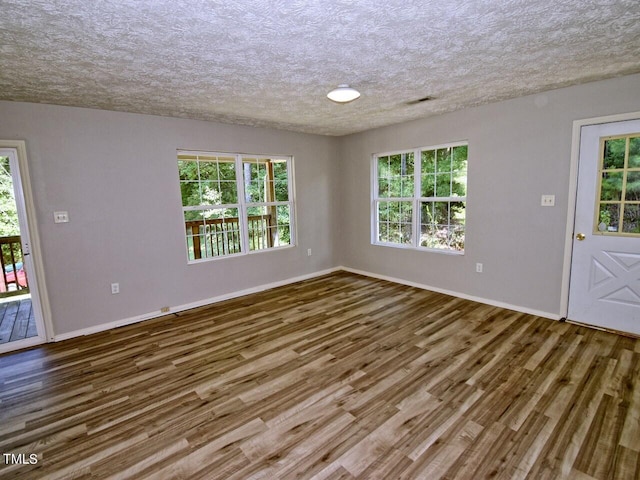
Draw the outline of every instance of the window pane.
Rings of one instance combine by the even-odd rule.
[[[276,207],[270,206],[252,207],[248,213],[249,245],[249,249],[252,251],[288,245],[291,245],[291,224],[290,205],[285,205]]]
[[[451,196],[451,174],[447,173],[448,174],[440,174],[436,175],[436,189],[435,196],[446,197]]]
[[[244,176],[244,186],[245,198],[247,202],[265,202],[264,176],[266,170],[261,169],[259,164],[254,163],[244,162],[242,165],[242,169]]]
[[[184,211],[184,217],[186,232],[188,234],[198,234],[200,228],[204,226],[204,218],[201,210],[195,211]]]
[[[219,186],[220,190],[220,204],[234,204],[238,202],[237,185],[235,181],[221,181]]]
[[[378,182],[378,196],[387,198],[391,196],[390,193],[390,182],[388,178],[380,178]]]
[[[236,181],[235,167],[235,163],[223,162],[225,163],[219,163],[218,165],[219,179],[222,180],[232,181]]]
[[[420,246],[427,248],[440,249],[445,249],[459,251],[464,251],[464,227],[460,226],[446,225],[422,225]]]
[[[467,180],[466,169],[463,171],[454,172],[453,176],[452,189],[451,196],[466,196],[466,184]]]
[[[237,207],[229,209],[211,209],[204,212],[205,220],[205,230],[202,240],[205,252],[207,257],[214,257],[224,255],[228,255],[241,252],[241,239],[240,226]]]
[[[200,189],[200,184],[196,181],[197,182],[187,181],[181,181],[180,184],[182,203],[183,206],[195,206],[200,205],[201,200]]]
[[[261,203],[289,200],[288,174],[287,163],[285,160],[273,160],[250,159],[243,162],[243,169],[245,193],[246,202]]]
[[[403,177],[399,176],[389,178],[389,197],[402,197],[402,178]]]
[[[253,251],[268,248],[272,246],[270,234],[270,227],[275,220],[274,216],[270,213],[271,207],[256,207],[251,209],[248,216],[249,250]]]
[[[178,163],[179,176],[180,180],[193,180],[197,181],[199,177],[198,174],[198,162],[194,161],[179,160]]]
[[[412,175],[414,171],[414,156],[412,152],[405,153],[393,155],[389,157],[390,175],[393,176],[398,176],[411,174]]]
[[[456,147],[422,151],[421,155],[422,161],[421,197],[429,197],[437,196],[439,197],[466,196],[467,166],[467,146],[458,146]],[[432,175],[433,171],[438,174]]]
[[[465,241],[465,230],[463,225],[454,225],[450,227],[449,236],[449,245],[453,250],[460,251],[464,251]]]
[[[434,206],[432,202],[422,202],[421,205],[421,224],[426,225],[435,224],[434,218],[433,207]]]
[[[468,147],[465,145],[461,146],[453,147],[452,169],[453,173],[452,177],[452,187],[451,196],[466,196],[467,170],[467,163]]]
[[[406,162],[402,167],[404,174],[396,177],[393,177],[390,181],[390,192],[391,196],[400,197],[408,197],[413,195],[414,184],[413,175],[413,166],[411,161],[411,170]],[[405,173],[409,171],[409,174]]]
[[[622,192],[623,172],[602,172],[601,192],[600,199],[603,201],[619,201],[622,197]]]
[[[439,230],[436,225],[428,224],[421,224],[420,246],[428,248],[438,248],[438,246],[443,244],[443,239],[439,235]]]
[[[630,233],[640,233],[640,204],[625,204],[624,208],[623,227],[623,232]]]
[[[424,224],[436,224],[449,223],[449,202],[423,202],[421,212],[421,222]]]
[[[200,180],[205,181],[219,181],[218,168],[218,162],[209,162],[199,161],[199,174]]]
[[[467,167],[468,151],[468,146],[466,145],[459,146],[453,147],[453,164],[452,171],[458,171],[462,170],[466,171]]]
[[[377,161],[378,178],[382,178],[387,177],[391,175],[391,172],[389,163],[389,159],[388,155],[383,157],[379,157]]]
[[[629,155],[628,164],[629,168],[640,168],[640,137],[630,137]]]
[[[287,162],[283,160],[275,160],[272,161],[274,177],[277,181],[278,180],[286,181],[288,177]]]
[[[222,197],[221,193],[219,190],[219,182],[204,181],[200,181],[201,193],[201,197],[199,205],[218,205],[222,203],[221,201]]]
[[[630,171],[627,175],[627,179],[625,197],[625,201],[640,201],[640,172],[636,171]]]
[[[204,219],[201,211],[188,211],[184,213],[185,225],[187,240],[187,252],[189,260],[193,260],[205,257],[207,255],[203,252],[201,239],[204,235],[205,227]]]
[[[450,214],[451,224],[456,225],[464,225],[466,216],[465,202],[450,202]]]
[[[243,162],[244,185],[245,189],[245,197],[247,202],[254,202],[258,203],[267,201],[265,187],[266,167],[264,163],[258,163],[258,159],[249,159]]]
[[[422,183],[421,188],[423,197],[431,197],[435,196],[436,181],[435,180],[436,176],[431,174],[427,174],[422,176]]]
[[[288,181],[276,181],[274,186],[275,190],[275,201],[289,201],[288,186]]]
[[[436,155],[436,173],[444,173],[451,172],[451,148],[446,148],[442,149],[438,149]]]
[[[268,179],[271,183],[269,185],[273,190],[272,196],[275,201],[289,201],[288,176],[287,162],[278,160],[279,161],[272,161],[272,166],[273,178]]]
[[[378,181],[378,196],[385,198],[395,197],[400,198],[412,197],[414,194],[414,154],[410,152],[408,153],[399,154],[383,157],[379,157],[377,161]]]
[[[421,152],[422,165],[421,170],[423,174],[435,173],[435,150],[427,150]]]
[[[408,244],[412,243],[412,223],[413,211],[412,202],[405,202],[400,201],[396,202],[379,202],[378,207],[378,241],[390,243],[404,244]]]
[[[600,204],[599,211],[599,221],[598,230],[602,232],[619,232],[619,212],[620,204]]]
[[[274,237],[273,246],[283,246],[291,244],[291,214],[289,205],[281,205],[276,208],[276,215],[277,215],[275,228],[278,230],[273,235]],[[272,230],[275,226],[271,226]]]
[[[401,181],[401,186],[400,197],[409,197],[413,196],[414,188],[414,179],[413,175],[406,175],[402,176]]]
[[[383,242],[389,242],[390,234],[389,232],[390,228],[390,223],[380,221],[378,225],[378,233],[377,240]]]
[[[388,157],[389,171],[389,176],[398,176],[402,174],[402,156],[398,154],[394,155]]]
[[[237,203],[237,188],[235,184],[235,166],[233,157],[219,157],[211,156],[204,160],[179,160],[178,163],[182,201],[183,206],[214,205],[225,203]],[[221,183],[229,183],[224,185]]]
[[[421,215],[420,246],[428,248],[445,249],[450,249],[458,251],[464,251],[465,231],[465,202],[423,202],[421,206]]]
[[[620,138],[618,139],[606,140],[604,143],[603,169],[620,169],[624,167],[624,162],[626,143],[626,138]]]
[[[187,241],[187,247],[188,259],[193,260],[241,252],[241,239],[237,208],[230,209],[213,209],[184,212]]]

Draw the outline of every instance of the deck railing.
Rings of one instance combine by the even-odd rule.
[[[232,254],[241,252],[241,235],[239,217],[215,219],[203,221],[193,221],[185,222],[188,237],[192,239],[193,259],[198,259]],[[272,226],[272,215],[267,215],[248,216],[249,238],[249,250],[258,250],[273,247],[275,230]]]
[[[1,269],[0,282],[0,297],[5,297],[13,295],[29,293],[29,289],[27,277],[24,268],[22,246],[20,236],[9,236],[5,237],[0,237],[0,265]]]

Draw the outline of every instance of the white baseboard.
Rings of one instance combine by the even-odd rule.
[[[243,296],[298,282],[333,273],[340,270],[340,266],[335,268],[329,269],[291,278],[276,282],[261,285],[240,291],[232,292],[222,295],[186,304],[170,307],[167,312],[156,311],[124,319],[119,320],[65,333],[54,336],[54,341],[60,341],[82,336],[90,335],[96,333],[132,324],[182,311],[191,309]]]
[[[355,269],[349,267],[341,266],[336,270],[341,270],[370,277],[427,290],[473,301],[510,310],[554,320],[560,320],[561,315],[527,308],[521,306],[504,303],[489,299],[473,296],[458,292],[443,289],[402,279],[396,278]]]
[[[343,266],[333,268],[254,287],[247,289],[201,300],[196,302],[170,307],[168,312],[156,311],[91,327],[53,336],[55,342],[96,333],[136,323],[170,314],[247,295],[298,282],[340,271],[345,271],[391,282],[449,295],[489,305],[516,311],[541,317],[556,320],[560,319],[561,315],[536,310],[483,298],[443,289],[398,278],[382,275]]]

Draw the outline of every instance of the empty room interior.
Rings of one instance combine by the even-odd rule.
[[[640,479],[640,5],[636,0],[300,1],[121,0],[0,0],[0,249],[0,479],[624,479]]]

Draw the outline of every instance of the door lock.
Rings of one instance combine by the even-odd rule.
[[[580,241],[583,241],[586,237],[586,235],[582,233],[577,233],[575,238]]]

